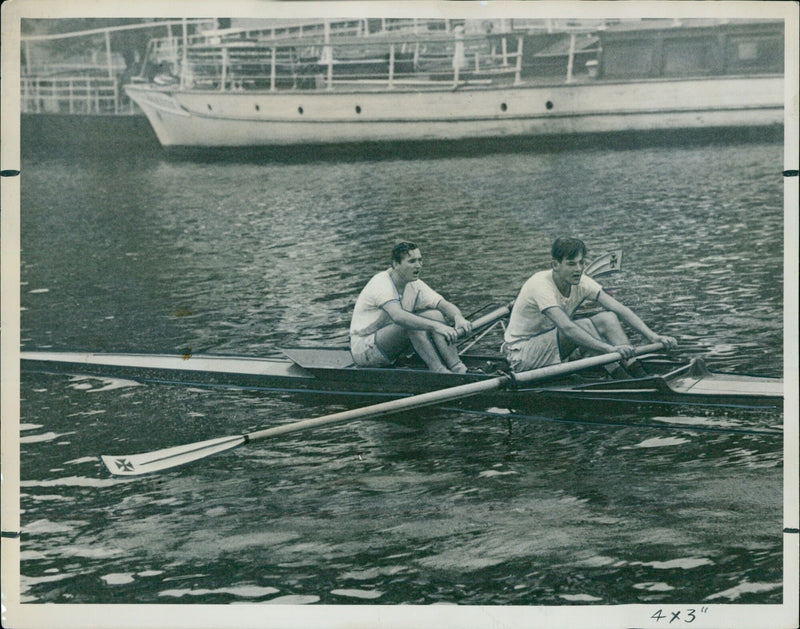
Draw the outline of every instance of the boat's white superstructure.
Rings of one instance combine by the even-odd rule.
[[[146,114],[161,144],[168,147],[289,145],[552,136],[719,128],[778,127],[783,121],[783,62],[776,52],[783,45],[782,23],[758,22],[708,26],[619,29],[595,33],[548,35],[515,32],[465,36],[460,32],[397,38],[264,42],[234,41],[185,49],[178,76],[127,85],[126,91]]]

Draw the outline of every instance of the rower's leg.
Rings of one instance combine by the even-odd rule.
[[[609,343],[613,345],[629,345],[630,341],[621,324],[616,314],[609,311],[604,311],[594,315],[590,319],[597,332],[593,334],[597,337],[597,333]]]
[[[408,336],[414,349],[426,364],[431,371],[440,372],[447,372],[451,371],[444,365],[436,347],[426,331],[416,330],[408,330]]]
[[[595,338],[607,342],[612,342],[605,337],[597,327],[592,318],[580,318],[573,321],[574,323],[582,328],[586,332]],[[559,335],[559,342],[563,357],[569,356],[576,347],[572,341],[562,335]],[[587,349],[582,349],[582,352],[587,355],[591,355],[591,351]]]
[[[439,371],[439,364],[443,367],[445,371],[451,371],[457,373],[463,373],[467,371],[466,367],[460,359],[456,345],[448,343],[444,337],[435,333],[428,333],[424,331],[409,331],[409,337],[414,348],[432,370]],[[416,313],[420,316],[445,323],[444,317],[439,310],[430,310]],[[431,349],[434,354],[429,354]],[[430,357],[431,363],[426,356]]]
[[[378,347],[390,361],[394,361],[408,346],[409,342],[409,337],[408,330],[398,325],[392,323],[378,330],[376,334],[376,343]]]
[[[604,311],[593,316],[591,320],[594,326],[603,338],[613,345],[631,345],[630,341],[621,324],[616,314],[608,311]],[[638,378],[648,375],[635,357],[627,361],[622,361],[618,369],[624,371],[628,374]],[[615,371],[610,371],[612,376],[619,378],[625,376],[615,367]]]
[[[579,325],[587,332],[594,337],[612,344],[628,344],[627,338],[615,314],[610,312],[603,312],[588,318],[576,319],[575,323]],[[608,372],[610,376],[616,379],[626,379],[630,377],[628,373],[619,362],[607,365],[604,365],[604,369]],[[619,331],[626,340],[618,343],[611,339],[621,339],[614,331],[614,322],[616,322]],[[605,331],[611,329],[611,338],[605,335]],[[581,350],[589,355],[596,354],[587,350]],[[571,342],[567,341],[568,346],[575,348]],[[559,336],[559,343],[565,342]],[[605,316],[610,314],[610,318]],[[571,348],[567,356],[572,351]]]

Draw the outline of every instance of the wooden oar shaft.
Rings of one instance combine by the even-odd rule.
[[[613,362],[622,359],[618,352],[610,353],[528,371],[511,376],[506,374],[484,380],[350,410],[291,423],[242,435],[208,440],[136,455],[122,456],[101,456],[103,462],[113,474],[131,476],[168,469],[194,461],[231,449],[248,442],[316,427],[350,420],[376,417],[464,398],[497,389],[514,381],[526,383],[551,377],[576,372],[580,370]],[[650,344],[636,349],[637,355],[661,349],[661,344]]]
[[[482,316],[477,318],[472,321],[473,330],[476,330],[486,325],[494,323],[510,313],[514,302],[510,301],[507,305],[499,307]]]
[[[517,383],[527,383],[556,376],[564,375],[596,366],[600,366],[621,360],[621,355],[615,352],[592,356],[581,359],[552,365],[532,370],[515,373],[513,377]],[[636,356],[661,350],[664,346],[660,343],[653,343],[635,348]]]
[[[615,351],[607,354],[599,355],[522,372],[513,376],[504,375],[489,379],[380,403],[324,416],[300,421],[250,433],[244,436],[245,442],[257,440],[320,426],[352,420],[377,417],[465,398],[498,389],[509,384],[513,381],[526,383],[576,372],[584,369],[611,363],[621,359],[621,355]],[[636,348],[637,355],[662,349],[660,342]]]
[[[510,376],[505,375],[486,380],[457,386],[403,398],[388,401],[368,406],[292,423],[258,431],[245,435],[246,441],[251,441],[325,425],[363,418],[373,418],[459,399],[465,398],[497,389],[510,380]]]

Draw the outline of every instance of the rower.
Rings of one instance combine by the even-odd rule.
[[[400,242],[392,250],[390,268],[374,275],[361,292],[355,304],[350,327],[350,348],[355,363],[359,366],[379,367],[392,365],[410,344],[430,370],[438,372],[466,373],[467,369],[459,356],[455,342],[459,336],[471,332],[472,324],[464,318],[459,308],[444,298],[419,278],[422,266],[422,255],[418,246],[411,242]]]
[[[647,375],[641,365],[635,358],[634,348],[621,324],[620,319],[653,343],[662,343],[667,351],[677,345],[675,338],[655,333],[630,309],[605,292],[600,284],[583,273],[587,251],[585,244],[577,238],[557,238],[551,247],[552,268],[534,274],[525,282],[513,306],[502,349],[513,371],[524,371],[566,361],[579,356],[617,352],[623,357],[622,361],[607,368],[612,376],[618,378],[643,377]],[[590,317],[574,319],[574,313],[586,301],[597,303],[604,310]]]

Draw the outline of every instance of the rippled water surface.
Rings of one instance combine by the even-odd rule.
[[[607,420],[588,409],[566,424],[546,415],[508,416],[429,409],[393,418],[360,421],[258,442],[177,470],[132,480],[109,477],[98,455],[147,451],[332,412],[341,408],[328,402],[237,390],[204,389],[75,376],[25,373],[22,378],[21,443],[22,596],[25,602],[86,603],[224,603],[253,602],[351,604],[437,603],[539,605],[647,603],[774,603],[782,600],[782,413],[637,412],[624,418],[627,427],[583,422]],[[781,145],[752,143],[619,150],[593,149],[440,158],[287,162],[178,159],[159,154],[71,158],[29,155],[22,167],[22,349],[141,352],[202,352],[268,356],[291,344],[344,344],[352,304],[369,276],[385,267],[392,242],[403,237],[420,243],[425,259],[424,278],[468,312],[511,299],[529,274],[547,264],[551,239],[567,233],[583,237],[595,255],[617,246],[624,248],[624,270],[603,281],[654,328],[679,338],[681,356],[704,354],[712,369],[782,376],[783,214]]]

